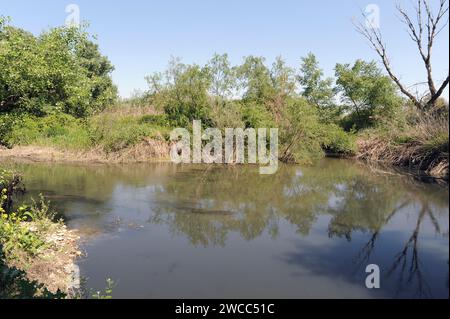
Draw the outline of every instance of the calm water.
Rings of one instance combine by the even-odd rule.
[[[88,256],[79,262],[82,274],[87,278],[87,286],[97,290],[105,288],[105,278],[113,278],[117,284],[112,295],[117,298],[290,298],[331,297],[391,298],[395,297],[448,298],[449,222],[449,208],[448,189],[435,185],[415,183],[404,177],[375,173],[366,167],[349,161],[327,159],[312,167],[282,166],[275,176],[259,176],[257,167],[233,167],[177,166],[170,164],[154,164],[119,166],[83,166],[56,164],[9,164],[23,172],[29,193],[35,197],[41,191],[65,217],[69,227],[79,229],[84,239],[83,248]],[[376,263],[381,268],[381,290],[370,290],[365,287],[365,266]]]

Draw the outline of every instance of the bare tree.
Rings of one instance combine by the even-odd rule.
[[[383,40],[382,33],[378,27],[370,23],[359,22],[355,24],[356,30],[366,38],[379,56],[388,74],[399,88],[401,92],[407,96],[419,110],[426,110],[435,106],[436,102],[442,94],[449,82],[449,75],[438,88],[432,73],[432,53],[435,40],[448,23],[448,0],[439,0],[439,7],[433,10],[430,5],[429,0],[417,0],[417,4],[415,7],[415,15],[409,13],[398,4],[397,7],[401,21],[407,26],[409,35],[416,44],[427,73],[427,78],[428,90],[427,99],[421,99],[410,92],[395,74],[391,66],[385,42]],[[367,15],[363,13],[364,20],[368,21]]]

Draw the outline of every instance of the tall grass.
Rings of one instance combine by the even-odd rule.
[[[62,150],[85,151],[94,148],[101,148],[105,153],[115,152],[134,145],[146,138],[161,140],[168,139],[171,128],[163,115],[158,115],[145,109],[129,108],[120,107],[108,110],[87,119],[78,119],[66,114],[56,114],[44,117],[38,117],[27,115],[22,117],[14,126],[7,141],[10,146],[24,146],[28,145],[50,147],[54,147]]]

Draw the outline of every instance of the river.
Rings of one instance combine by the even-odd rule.
[[[373,171],[367,166],[348,160],[326,159],[313,166],[282,165],[276,175],[261,176],[256,166],[179,166],[168,163],[121,165],[85,165],[11,162],[1,164],[22,171],[29,196],[45,195],[71,228],[78,229],[82,235],[82,248],[87,254],[78,261],[86,286],[96,291],[105,287],[107,277],[114,280],[113,298],[448,298],[449,224],[449,207],[448,188],[437,185],[416,182],[405,176]],[[381,272],[380,289],[367,289],[366,284],[366,267],[369,263],[377,265]]]

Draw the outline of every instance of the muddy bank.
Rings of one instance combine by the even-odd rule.
[[[69,295],[74,289],[78,289],[80,279],[77,270],[76,259],[81,256],[81,252],[78,247],[78,243],[80,239],[76,231],[67,229],[65,225],[59,223],[55,223],[48,228],[44,236],[45,246],[34,256],[30,256],[25,254],[7,262],[7,266],[16,268],[24,271],[28,280],[42,284],[46,289],[52,293],[62,292]],[[36,226],[31,223],[28,227],[31,232],[36,231]]]
[[[96,148],[86,151],[77,151],[61,150],[53,147],[33,146],[17,146],[11,149],[4,148],[0,149],[0,159],[14,158],[25,159],[32,161],[43,162],[63,162],[96,163],[135,163],[153,161],[158,160],[163,161],[169,159],[170,148],[168,142],[151,139],[146,139],[141,142],[133,146],[114,152],[106,153],[102,148]]]
[[[75,151],[61,150],[53,147],[31,146],[18,146],[11,149],[0,148],[0,159],[18,159],[27,160],[35,162],[60,162],[112,164],[129,163],[137,163],[157,161],[170,161],[170,146],[168,142],[151,139],[146,139],[141,142],[131,147],[114,152],[108,153],[104,152],[101,148],[84,151]],[[358,149],[357,153],[353,158],[369,164],[380,164],[405,169],[417,175],[429,177],[441,180],[448,183],[449,177],[449,164],[448,153],[420,153],[416,147],[407,147],[403,146],[400,150],[397,146],[391,145],[377,139],[360,139],[358,142]],[[337,157],[342,158],[341,155],[327,153],[326,157]]]

